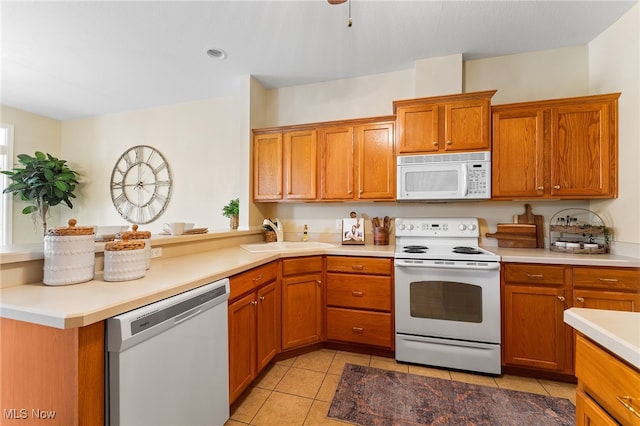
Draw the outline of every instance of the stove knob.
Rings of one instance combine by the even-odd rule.
[[[470,224],[468,227],[469,230],[471,231],[475,231],[476,229],[476,225],[474,224]]]
[[[400,230],[403,230],[407,227],[403,224],[399,224],[398,227]]]
[[[414,229],[414,225],[413,224],[409,224],[408,226],[407,224],[407,228],[408,230],[412,230]]]
[[[459,224],[458,227],[459,230],[462,231],[466,230],[467,228],[468,227],[464,224]]]

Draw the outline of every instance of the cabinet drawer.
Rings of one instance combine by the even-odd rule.
[[[636,411],[640,410],[640,372],[629,366],[583,336],[579,334],[576,337],[576,375],[579,380],[579,387],[583,390],[619,422],[626,425],[640,425],[640,417],[636,416],[625,404],[629,405]]]
[[[327,273],[327,305],[351,308],[368,309],[391,312],[391,278],[380,276],[356,276],[348,274]]]
[[[382,258],[350,257],[343,257],[329,256],[327,259],[327,272],[333,272],[356,273],[384,275],[391,275],[393,267],[392,259]]]
[[[576,426],[617,426],[618,424],[587,395],[585,393],[578,389],[576,393]]]
[[[504,264],[504,273],[505,281],[511,283],[525,283],[529,284],[533,283],[538,284],[552,284],[563,285],[565,268],[562,266],[551,266],[535,264]]]
[[[317,272],[321,272],[323,267],[322,260],[322,256],[314,256],[310,257],[306,257],[285,259],[282,260],[283,270],[283,276],[294,275],[304,273]]]
[[[573,277],[574,287],[597,288],[611,290],[625,290],[640,291],[640,269],[632,268],[591,268],[575,267],[573,270]]]
[[[327,339],[332,340],[392,348],[392,327],[391,314],[387,313],[358,311],[349,309],[333,308],[327,308]]]
[[[256,288],[263,284],[267,283],[276,279],[277,275],[277,262],[273,262],[230,277],[230,293],[229,300],[232,300],[241,295]]]

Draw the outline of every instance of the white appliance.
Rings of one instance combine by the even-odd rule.
[[[395,223],[395,309],[396,331],[396,360],[433,366],[495,374],[501,374],[500,281],[500,256],[478,247],[479,227],[477,218],[396,218]]]
[[[227,302],[229,295],[229,279],[223,279],[123,314],[107,320],[107,419],[106,424],[128,426],[159,425],[223,425],[229,417],[228,374],[228,331]]]
[[[402,201],[410,201],[431,200],[435,201],[456,200],[475,200],[491,198],[491,153],[487,151],[479,152],[436,154],[401,156],[397,156],[397,200]]]

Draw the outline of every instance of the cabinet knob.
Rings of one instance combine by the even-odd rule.
[[[322,285],[322,281],[320,280],[316,280],[317,285],[320,286]]]
[[[585,303],[584,302],[585,299],[582,297],[577,297],[576,300],[581,303]]]
[[[256,306],[258,302],[254,300],[255,301],[251,301],[251,305]]]
[[[357,297],[363,297],[364,293],[361,291],[352,291],[352,296]]]
[[[262,295],[259,299],[260,301],[264,301],[265,299],[264,295],[263,297]]]
[[[558,190],[560,189],[560,185],[555,185],[554,184],[553,189]]]
[[[565,297],[563,296],[557,296],[558,300],[562,302],[566,301],[565,300]]]
[[[355,333],[359,333],[359,334],[364,332],[364,328],[362,327],[352,327],[352,331]]]
[[[438,146],[438,141],[433,141],[432,145],[434,146]]]
[[[538,185],[537,190],[542,191],[544,190],[544,186],[539,186]]]
[[[448,145],[452,145],[452,141],[450,140],[449,140],[445,143]]]

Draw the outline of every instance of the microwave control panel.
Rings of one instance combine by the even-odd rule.
[[[468,183],[468,195],[482,195],[487,194],[491,186],[491,177],[489,164],[485,162],[481,162],[477,163],[471,163],[467,165]]]

